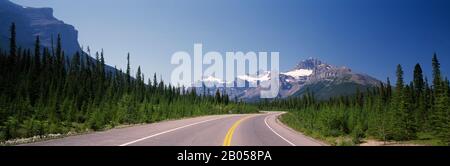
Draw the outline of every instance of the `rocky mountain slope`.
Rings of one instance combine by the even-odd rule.
[[[356,93],[357,89],[364,91],[368,88],[379,86],[380,81],[368,75],[353,72],[352,70],[346,67],[337,67],[323,62],[317,59],[310,58],[300,62],[290,71],[280,73],[280,91],[278,97],[280,98],[284,98],[296,96],[301,96],[307,93],[308,90],[314,94],[318,99],[329,99],[327,98],[343,95],[350,95]],[[261,87],[248,87],[238,88],[231,86],[229,82],[226,88],[210,88],[206,89],[211,93],[213,93],[218,89],[221,91],[226,91],[231,97],[246,101],[256,101],[260,100]],[[247,82],[247,84],[256,84],[259,82],[270,81],[270,72],[261,72],[260,76],[238,76],[236,80],[241,80]],[[203,84],[224,83],[220,79],[209,76],[203,80]],[[204,88],[199,87],[195,90],[201,94],[203,94]]]
[[[53,43],[56,43],[57,34],[61,34],[62,38],[62,45],[66,55],[70,56],[74,54],[75,52],[80,50],[80,46],[78,42],[78,32],[74,26],[67,24],[53,16],[53,8],[36,8],[24,7],[13,3],[8,0],[0,0],[0,26],[0,46],[3,48],[8,48],[10,32],[10,26],[13,21],[16,25],[17,37],[17,42],[19,47],[33,49],[36,36],[40,36],[42,46],[45,47],[51,48],[52,44],[52,37],[53,39]]]

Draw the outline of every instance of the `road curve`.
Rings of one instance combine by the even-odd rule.
[[[156,123],[151,124],[92,133],[83,135],[72,136],[64,138],[34,143],[24,145],[27,146],[321,146],[325,144],[310,138],[287,127],[278,121],[278,117],[284,113],[280,112],[265,112],[260,114],[226,115],[220,115],[208,116]]]

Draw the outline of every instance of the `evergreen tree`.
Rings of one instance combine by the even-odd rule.
[[[62,73],[63,75],[64,62],[63,58],[64,58],[62,47],[61,35],[59,34],[58,33],[57,39],[56,56],[56,62],[57,66],[56,67],[58,71],[57,75],[60,76],[61,76]]]
[[[126,69],[127,83],[129,87],[131,83],[131,74],[130,76],[131,71],[129,70],[131,70],[130,63],[130,53],[128,53],[127,56],[127,71]]]
[[[377,138],[385,141],[394,140],[415,140],[419,132],[424,135],[433,135],[432,140],[436,139],[447,145],[450,141],[450,131],[449,92],[450,86],[448,80],[442,81],[439,62],[435,54],[433,57],[433,86],[429,86],[427,78],[423,76],[423,72],[419,63],[414,67],[414,79],[408,85],[404,80],[404,73],[401,65],[397,65],[397,81],[395,87],[391,87],[390,79],[388,78],[386,84],[380,83],[378,88],[368,89],[364,93],[358,90],[356,94],[349,96],[341,96],[332,98],[328,100],[317,101],[307,88],[307,94],[301,97],[294,97],[286,99],[275,99],[271,101],[264,100],[258,104],[259,108],[263,110],[279,109],[290,110],[282,119],[285,123],[304,132],[314,133],[320,136],[331,137],[351,136],[354,143],[359,143],[360,138]]]
[[[426,121],[427,115],[428,110],[427,112],[426,102],[426,98],[424,98],[425,88],[425,82],[423,76],[422,68],[421,68],[420,64],[416,64],[415,69],[414,67],[413,83],[412,87],[413,87],[412,95],[413,99],[411,100],[411,104],[413,108],[410,108],[416,113],[415,117],[415,121],[417,122],[416,126],[420,126],[420,124],[424,124],[427,120]]]
[[[437,56],[436,52],[433,56],[432,61],[432,65],[433,81],[433,87],[438,94],[439,92],[441,87],[440,86],[442,82],[440,67],[440,65],[439,61],[437,57]]]
[[[40,68],[40,63],[41,53],[39,52],[41,52],[40,48],[41,50],[40,43],[40,38],[38,35],[36,38],[35,45],[34,60],[34,64],[37,70],[41,69]]]
[[[421,64],[416,64],[415,68],[414,69],[414,75],[413,80],[415,93],[419,96],[423,93],[424,87],[424,81],[422,69],[420,65]]]
[[[41,54],[41,46],[39,37],[36,37],[34,52],[29,49],[20,49],[15,46],[15,26],[12,26],[12,31],[10,39],[12,50],[9,55],[0,51],[0,142],[9,139],[59,133],[66,133],[70,131],[83,132],[87,130],[99,130],[109,126],[115,126],[121,124],[152,122],[173,118],[223,113],[235,113],[256,112],[256,108],[233,103],[227,103],[227,107],[214,107],[218,105],[225,105],[221,102],[216,103],[214,99],[208,100],[198,97],[194,89],[190,93],[184,92],[170,84],[166,85],[162,79],[158,81],[155,73],[153,85],[146,85],[143,80],[145,79],[140,67],[137,70],[136,79],[131,79],[130,72],[129,53],[127,57],[127,70],[125,74],[120,70],[116,70],[106,73],[103,49],[94,62],[92,59],[89,47],[86,55],[83,51],[75,53],[70,60],[65,57],[60,34],[56,45],[56,50],[43,47]],[[226,100],[223,94],[219,100]]]
[[[396,73],[397,79],[396,86],[396,90],[395,92],[399,95],[401,95],[404,87],[404,79],[403,77],[404,73],[402,69],[402,66],[399,64],[397,67]]]
[[[106,73],[105,72],[105,65],[106,67],[104,56],[104,52],[102,48],[101,53],[100,60],[101,68],[100,66],[101,70],[101,74],[103,77]]]
[[[450,145],[450,126],[449,99],[448,86],[447,81],[442,81],[441,73],[440,68],[440,64],[436,54],[434,54],[432,59],[433,75],[434,101],[433,105],[432,126],[433,126],[435,135],[437,136],[446,143]]]
[[[136,75],[136,80],[140,82],[141,80],[142,82],[142,77],[141,68],[139,65]]]
[[[392,88],[391,83],[389,78],[388,76],[387,81],[386,94],[388,99],[390,99],[390,98],[392,95]]]
[[[15,59],[17,55],[17,51],[16,36],[16,24],[14,23],[13,22],[10,28],[10,54],[9,54],[12,59],[15,60]]]
[[[219,89],[217,89],[215,95],[215,99],[216,103],[220,103],[221,101],[221,95]]]
[[[158,87],[158,82],[157,78],[156,73],[154,73],[153,80],[153,89],[156,89],[157,85]]]

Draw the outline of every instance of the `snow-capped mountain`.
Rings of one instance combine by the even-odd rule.
[[[324,63],[318,59],[310,58],[300,62],[291,70],[280,73],[280,87],[279,98],[285,98],[293,96],[301,96],[306,93],[308,89],[315,94],[317,98],[326,99],[334,96],[345,95],[349,95],[355,93],[358,88],[363,91],[371,87],[375,87],[379,85],[380,81],[370,76],[363,74],[355,73],[350,69],[346,67],[338,67]],[[237,76],[236,80],[246,82],[247,87],[238,88],[234,86],[236,82],[230,82],[226,83],[222,80],[211,76],[205,77],[202,83],[219,83],[224,85],[224,87],[218,88],[209,88],[208,90],[211,94],[218,89],[221,91],[226,91],[231,97],[244,100],[245,101],[256,101],[260,99],[261,87],[249,87],[248,84],[255,84],[271,80],[271,76],[269,71],[266,71],[254,76],[248,75]],[[197,88],[196,90],[203,94],[203,88]]]
[[[247,81],[251,83],[257,83],[259,81],[261,82],[270,81],[271,77],[270,79],[270,73],[271,72],[267,71],[262,73],[261,74],[252,76],[250,75],[243,75],[236,77],[239,79],[237,80]]]
[[[285,73],[281,73],[287,76],[289,76],[293,77],[297,79],[299,79],[303,77],[307,77],[312,75],[314,71],[315,70],[309,69],[296,69]]]

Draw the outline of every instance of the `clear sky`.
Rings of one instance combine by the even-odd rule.
[[[446,0],[294,0],[290,1],[270,0],[196,0],[190,1],[178,0],[32,0],[10,0],[21,5],[33,7],[53,7],[56,17],[76,27],[79,31],[79,41],[83,46],[90,46],[93,51],[104,48],[108,64],[122,68],[126,66],[126,53],[130,51],[132,65],[135,70],[139,64],[148,77],[156,72],[162,75],[164,79],[169,80],[171,71],[175,66],[170,65],[171,55],[177,51],[188,51],[192,53],[194,43],[203,43],[205,51],[272,51],[280,52],[280,66],[283,71],[291,69],[299,61],[309,57],[316,57],[328,63],[339,66],[347,66],[358,72],[369,74],[383,80],[387,77],[394,78],[396,65],[400,63],[405,67],[406,80],[411,80],[413,67],[418,61],[422,64],[427,75],[431,77],[431,59],[433,52],[437,52],[443,66],[442,70],[447,77],[450,72],[450,1]]]

